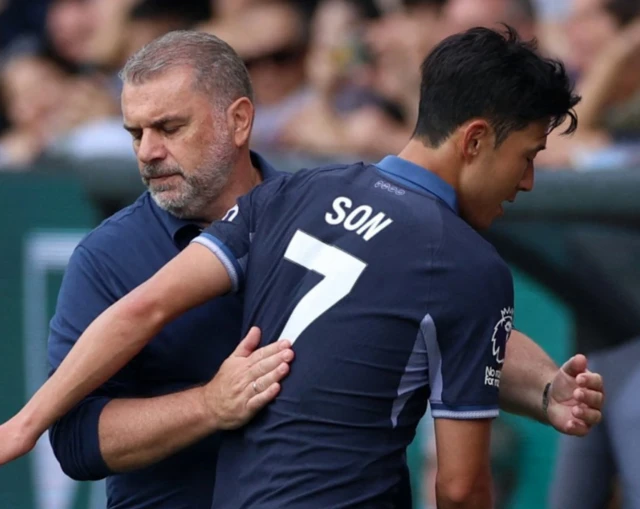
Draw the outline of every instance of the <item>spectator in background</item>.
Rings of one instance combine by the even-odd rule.
[[[68,88],[69,76],[53,61],[43,55],[37,42],[30,40],[23,40],[15,43],[4,56],[4,60],[0,67],[0,88],[10,127],[0,136],[0,167],[9,167],[20,168],[33,162],[47,145],[55,134],[56,114]]]
[[[210,7],[213,17],[217,21],[231,19],[239,15],[241,16],[245,11],[260,4],[266,4],[274,0],[210,0]],[[324,0],[294,0],[298,7],[302,9],[307,15],[311,15],[318,4]]]
[[[445,36],[475,26],[492,27],[501,21],[516,27],[529,40],[536,33],[536,13],[531,0],[490,0],[484,3],[473,0],[404,0],[388,10],[366,17],[366,2],[342,0],[327,0],[320,5],[312,23],[310,48],[307,65],[309,81],[314,91],[312,98],[290,122],[283,136],[287,148],[327,157],[344,154],[370,159],[399,150],[410,137],[417,113],[415,103],[419,94],[419,69],[423,56]],[[338,100],[342,92],[356,84],[363,102],[350,109],[341,109]]]
[[[30,39],[16,42],[0,66],[0,85],[9,125],[0,138],[0,168],[24,169],[45,153],[55,153],[64,144],[70,144],[71,138],[80,127],[90,126],[111,118],[117,118],[120,126],[119,109],[110,93],[98,82],[84,76],[71,73],[48,55],[36,41]],[[106,149],[106,135],[94,141],[92,156],[99,156],[101,147]],[[127,140],[118,132],[120,140]]]
[[[573,0],[571,15],[568,21],[567,32],[571,50],[570,63],[578,80],[577,87],[584,99],[576,110],[580,118],[580,126],[574,137],[563,140],[554,135],[549,137],[548,152],[541,155],[541,163],[552,166],[579,169],[592,169],[631,166],[640,162],[640,3],[636,0]]]
[[[428,53],[445,35],[443,12],[447,0],[403,0],[398,8],[388,12],[371,26],[367,36],[367,41],[374,55],[374,72],[372,76],[372,86],[386,97],[399,105],[405,128],[411,128],[418,116],[414,106],[419,94],[419,70],[424,55]]]
[[[502,22],[514,27],[521,35],[523,39],[530,40],[537,36],[537,21],[535,7],[533,0],[447,0],[444,9],[445,21],[448,29],[452,34],[476,26],[494,28],[497,23]]]
[[[213,17],[219,19],[232,17],[240,13],[250,6],[263,0],[211,0],[210,3]]]
[[[374,144],[376,129],[386,122],[391,123],[389,104],[381,95],[375,93],[368,77],[373,61],[373,56],[365,38],[367,24],[379,14],[373,2],[360,2],[345,0],[327,0],[319,6],[312,20],[309,54],[307,60],[307,76],[312,89],[311,98],[288,123],[282,134],[282,141],[289,150],[302,151],[319,156],[335,158],[342,156],[371,156],[385,152],[381,143]],[[401,142],[408,138],[403,134]],[[388,140],[390,134],[385,131]]]
[[[52,53],[71,68],[79,68],[87,64],[90,59],[90,53],[89,49],[93,35],[98,29],[99,20],[97,16],[94,2],[85,0],[52,0],[46,15],[46,29],[45,36]]]
[[[88,75],[104,77],[115,101],[119,101],[121,86],[116,74],[129,56],[146,43],[171,30],[189,27],[194,23],[208,17],[210,13],[210,7],[207,0],[191,0],[184,5],[171,0],[53,0],[47,14],[47,29],[45,35],[51,54],[72,70]]]
[[[185,3],[181,3],[170,0],[53,0],[47,19],[48,36],[52,45],[53,52],[77,66],[115,74],[124,64],[129,56],[149,41],[172,30],[188,27],[208,17],[210,10],[207,0],[191,0]]]
[[[280,143],[280,136],[285,126],[310,99],[311,91],[307,83],[305,62],[309,44],[309,22],[305,5],[292,0],[286,1],[279,0],[265,3],[252,3],[234,15],[215,20],[201,28],[218,36],[229,43],[237,52],[244,61],[249,71],[255,91],[256,115],[253,131],[252,144],[256,150],[269,152],[283,148]]]
[[[36,66],[18,66],[18,76],[6,76],[8,90],[5,99],[9,111],[17,109],[10,104],[14,100],[28,107],[19,110],[31,113],[28,127],[23,114],[8,114],[12,126],[5,136],[3,165],[22,166],[34,162],[41,154],[82,160],[103,157],[116,157],[131,159],[130,138],[123,129],[119,102],[121,83],[116,74],[130,55],[146,43],[173,29],[186,27],[209,16],[210,10],[208,0],[192,0],[184,6],[172,0],[53,0],[47,15],[46,51],[39,50],[49,62],[48,70],[55,68],[60,75],[45,86],[61,88],[60,79],[64,76],[64,91],[49,94],[49,98],[43,98],[39,88],[43,73],[35,73]]]
[[[339,0],[331,0],[321,4],[313,20],[311,46],[308,64],[308,74],[314,90],[313,99],[290,123],[284,137],[287,147],[323,155],[350,154],[370,160],[388,153],[400,150],[410,136],[417,114],[415,104],[419,95],[419,68],[423,57],[440,39],[435,28],[443,0],[406,1],[391,11],[379,12],[374,3]],[[361,101],[342,102],[357,90]]]
[[[100,20],[99,28],[94,34],[89,48],[90,52],[88,62],[106,71],[115,73],[122,68],[128,57],[148,42],[170,31],[187,28],[197,22],[207,18],[209,14],[208,4],[202,0],[190,0],[186,2],[177,2],[173,0],[91,0],[96,4],[97,14]]]

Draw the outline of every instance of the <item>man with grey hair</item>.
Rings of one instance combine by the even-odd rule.
[[[253,121],[252,88],[246,68],[233,49],[218,38],[203,33],[179,31],[157,39],[132,56],[120,74],[124,82],[122,101],[125,127],[131,134],[141,176],[148,189],[136,202],[105,221],[80,243],[70,260],[59,295],[49,337],[48,352],[52,371],[57,368],[85,329],[102,311],[153,275],[205,227],[232,206],[238,197],[277,172],[247,146]],[[80,481],[107,478],[108,508],[210,509],[219,437],[214,431],[239,427],[277,395],[280,380],[286,376],[293,352],[276,344],[256,351],[260,334],[254,329],[240,345],[242,306],[238,297],[226,296],[203,305],[159,331],[153,342],[117,375],[50,428],[50,439],[56,456],[67,475]]]

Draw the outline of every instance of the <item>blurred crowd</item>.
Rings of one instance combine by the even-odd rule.
[[[640,0],[116,0],[0,0],[0,168],[18,170],[52,154],[81,160],[102,157],[133,158],[129,136],[122,128],[119,99],[121,85],[117,73],[132,52],[167,31],[188,28],[212,32],[231,44],[245,61],[255,86],[257,112],[252,147],[267,154],[293,154],[324,160],[355,158],[371,160],[400,149],[411,134],[417,112],[420,62],[434,45],[449,34],[477,25],[496,27],[501,21],[515,27],[525,39],[536,37],[541,52],[565,61],[584,100],[577,106],[581,125],[573,137],[550,136],[547,150],[539,155],[538,168],[586,170],[627,167],[640,163]]]

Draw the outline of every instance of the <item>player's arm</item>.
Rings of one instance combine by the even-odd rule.
[[[437,456],[436,497],[438,509],[489,509],[493,507],[492,480],[490,462],[491,419],[466,420],[444,419],[435,419],[435,432]]]
[[[506,342],[512,327],[513,315],[513,289],[511,275],[506,264],[489,252],[481,252],[475,257],[469,257],[469,245],[473,240],[451,236],[445,231],[442,244],[431,262],[443,270],[430,272],[432,302],[429,308],[429,320],[423,321],[422,330],[427,346],[431,392],[430,399],[431,412],[434,419],[437,457],[436,496],[439,509],[493,509],[493,486],[490,465],[491,421],[499,415],[499,395]]]
[[[602,418],[602,407],[604,400],[603,380],[600,374],[587,370],[587,359],[581,355],[573,356],[559,368],[545,352],[532,339],[514,329],[507,344],[506,356],[502,372],[500,399],[500,407],[508,412],[520,414],[553,426],[562,433],[580,436],[587,434]],[[545,396],[545,388],[550,382],[551,385]]]
[[[543,394],[546,384],[550,382],[558,371],[558,367],[539,345],[522,333],[514,329],[507,343],[507,347],[500,390],[500,408],[508,412],[523,415],[542,422],[549,422],[543,409]]]
[[[0,465],[28,452],[45,430],[87,395],[101,385],[125,365],[168,323],[182,313],[210,299],[228,292],[231,288],[231,279],[224,265],[203,246],[195,244],[190,246],[161,269],[156,275],[121,299],[99,316],[85,331],[56,371],[51,377],[12,420],[0,427]]]

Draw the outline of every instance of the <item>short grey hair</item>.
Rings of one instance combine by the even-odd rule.
[[[225,108],[238,98],[246,97],[253,101],[253,89],[248,71],[243,61],[229,44],[214,35],[202,32],[187,30],[178,30],[167,33],[144,46],[130,57],[119,75],[123,82],[139,85],[164,73],[169,70],[180,67],[188,67],[194,70],[194,88],[208,95],[213,102]]]

